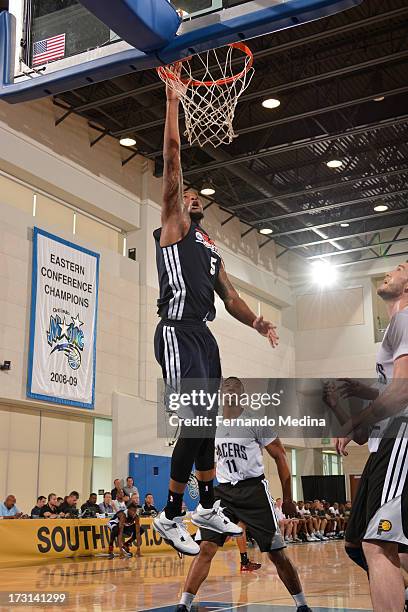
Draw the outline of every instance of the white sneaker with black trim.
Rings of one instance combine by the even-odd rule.
[[[153,527],[161,536],[165,541],[179,552],[185,555],[192,556],[198,555],[200,551],[200,547],[193,539],[189,533],[183,521],[183,517],[181,516],[175,517],[171,520],[167,518],[163,510],[153,521]]]
[[[220,505],[220,499],[214,503],[213,507],[209,509],[203,508],[200,504],[192,514],[191,519],[192,523],[197,526],[202,528],[209,529],[218,533],[225,534],[233,537],[242,535],[243,531],[241,528],[229,520],[225,515]]]

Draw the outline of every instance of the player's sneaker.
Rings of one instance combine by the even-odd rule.
[[[127,557],[125,558],[129,558],[133,556],[134,555],[130,552],[128,547],[124,546],[122,546],[122,547],[120,550],[121,555]]]
[[[310,607],[306,605],[301,605],[303,606],[298,607],[296,612],[312,612],[311,608]]]
[[[316,532],[314,535],[321,541],[326,541],[329,539],[323,535],[319,532]]]
[[[180,604],[176,607],[175,612],[188,612],[188,610],[186,606],[182,604]]]
[[[243,572],[250,572],[255,571],[261,568],[261,564],[250,561],[249,562],[245,564],[241,563],[241,566],[240,571]]]
[[[194,556],[200,553],[200,547],[192,538],[183,522],[183,516],[175,517],[171,520],[166,518],[164,510],[153,521],[153,528],[161,535],[163,539],[180,553],[190,556]]]
[[[208,509],[204,508],[199,504],[196,510],[192,513],[191,520],[193,524],[199,527],[209,529],[218,533],[225,534],[233,537],[242,535],[243,531],[241,528],[232,522],[224,515],[223,510],[220,505],[220,499],[214,503],[212,508]]]

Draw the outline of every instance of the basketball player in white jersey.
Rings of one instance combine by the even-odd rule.
[[[404,262],[386,276],[377,293],[385,301],[390,320],[378,353],[376,367],[381,389],[358,389],[356,383],[346,382],[344,393],[352,394],[371,401],[358,417],[347,422],[344,427],[347,436],[336,440],[336,446],[339,454],[346,454],[345,448],[352,439],[361,444],[368,440],[370,455],[364,470],[346,533],[346,550],[351,558],[364,567],[363,561],[367,563],[374,612],[400,612],[404,609],[405,587],[400,567],[407,569],[408,532],[408,330],[408,263]],[[353,549],[361,542],[364,555],[360,561],[353,557],[357,554]],[[347,551],[347,543],[354,547]],[[354,392],[350,388],[354,383]]]
[[[283,492],[283,509],[285,513],[294,514],[295,506],[292,500],[291,477],[284,447],[273,431],[264,427],[233,427],[222,424],[217,429],[215,442],[217,459],[216,473],[219,484],[215,489],[216,502],[226,516],[236,523],[242,521],[247,526],[262,552],[267,552],[270,559],[276,567],[279,576],[294,599],[298,612],[311,612],[306,600],[296,568],[284,551],[286,547],[279,529],[273,502],[264,473],[262,450],[265,448],[269,455],[275,460]],[[195,540],[201,542],[199,555],[195,557],[186,580],[177,612],[189,612],[196,594],[208,575],[212,560],[218,549],[225,543],[227,535],[204,528],[200,528]],[[224,419],[253,416],[240,406],[239,398],[244,392],[244,387],[239,379],[232,377],[226,380],[222,387],[224,402]]]

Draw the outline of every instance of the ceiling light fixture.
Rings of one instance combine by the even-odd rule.
[[[344,228],[349,227],[350,224],[346,222],[342,223],[340,223],[340,226]]]
[[[281,103],[280,100],[273,98],[268,98],[270,99],[266,99],[262,102],[262,106],[265,108],[270,109],[274,109],[280,106]]]
[[[312,276],[314,282],[322,287],[327,287],[332,286],[336,282],[338,275],[337,268],[332,265],[329,261],[321,260],[312,264]]]
[[[380,102],[384,101],[385,97],[386,96],[377,96],[379,97],[375,97],[373,100],[376,102]]]
[[[383,204],[379,204],[379,205],[374,206],[374,211],[379,212],[383,212],[387,211],[389,207],[387,205]]]
[[[273,233],[273,230],[270,228],[266,227],[259,229],[259,233],[263,235],[269,235]]]
[[[201,195],[207,196],[211,196],[215,194],[215,190],[214,186],[211,182],[207,181],[205,182],[204,182],[200,191]]]
[[[127,147],[130,147],[136,145],[136,141],[134,138],[128,137],[124,137],[120,139],[120,145]]]
[[[330,169],[335,169],[339,168],[343,165],[343,161],[337,159],[333,159],[326,162],[327,167],[332,168]]]

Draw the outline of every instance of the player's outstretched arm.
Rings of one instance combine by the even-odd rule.
[[[365,429],[374,424],[386,418],[395,416],[407,406],[408,402],[408,355],[403,354],[394,361],[393,374],[392,380],[383,393],[378,396],[369,406],[353,419],[351,419],[345,424],[343,429],[345,436],[354,438],[354,432],[359,429]]]
[[[249,307],[234,288],[228,277],[223,264],[222,264],[216,281],[215,290],[224,303],[226,310],[237,320],[253,328],[269,340],[271,346],[275,348],[278,344],[279,338],[276,332],[276,327],[270,321],[264,321],[262,316],[258,317]]]
[[[162,232],[160,242],[163,247],[178,241],[185,236],[190,225],[190,221],[183,200],[183,185],[180,154],[179,109],[179,100],[175,92],[167,85],[166,94],[167,100],[163,152],[164,163],[163,182],[163,197],[161,213]],[[173,69],[175,73],[180,72],[180,65],[176,64]]]

